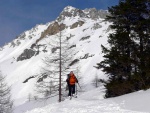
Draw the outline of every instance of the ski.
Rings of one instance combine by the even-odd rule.
[[[76,96],[72,96],[75,98],[77,98],[77,95],[74,95]]]
[[[73,96],[70,96],[70,100],[72,100],[72,98],[77,98],[77,95]]]
[[[72,96],[70,96],[70,101],[72,98]]]

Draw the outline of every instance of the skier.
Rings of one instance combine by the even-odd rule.
[[[75,83],[78,83],[78,81],[76,77],[73,72],[72,70],[69,75],[68,73],[68,76],[66,80],[67,84],[68,84],[69,92],[68,96],[70,97],[74,96],[75,98]]]

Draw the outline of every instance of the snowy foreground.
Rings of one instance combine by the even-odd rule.
[[[100,92],[103,91],[99,88],[97,88],[90,91],[83,92],[78,95],[78,98],[72,98],[72,100],[69,99],[69,98],[64,101],[60,103],[56,102],[50,103],[52,104],[46,104],[50,102],[47,101],[43,102],[33,102],[27,103],[21,108],[18,107],[15,113],[149,113],[150,109],[149,105],[150,105],[149,97],[150,93],[150,90],[146,91],[142,91],[126,95],[122,96],[116,98],[106,99],[103,98],[103,94]],[[44,106],[44,103],[47,106],[43,107],[40,106]],[[35,109],[29,107],[33,106],[31,107],[33,107],[34,105]],[[37,109],[36,107],[37,105],[38,107]],[[25,107],[26,105],[26,109]]]

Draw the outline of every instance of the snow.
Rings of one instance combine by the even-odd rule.
[[[64,11],[71,12],[71,11],[77,9],[71,6],[68,6],[64,8]]]
[[[43,107],[36,108],[30,111],[26,111],[25,113],[147,113],[150,111],[148,99],[149,97],[150,90],[145,92],[145,91],[138,92],[131,94],[130,94],[115,98],[105,99],[103,98],[103,94],[102,92],[103,88],[101,87],[97,88],[93,88],[93,90],[87,91],[83,93],[79,93],[78,98],[72,98],[72,100],[71,100],[68,98],[64,101],[60,103],[58,102],[53,102]],[[37,106],[41,106],[37,103],[30,102],[31,107],[32,106],[35,106],[35,104],[37,104]],[[144,96],[145,99],[144,100],[140,97],[143,96]],[[145,104],[146,102],[146,106],[144,106]],[[42,103],[41,101],[42,105],[44,102]],[[47,100],[50,101],[52,100]],[[20,112],[15,112],[18,113]],[[141,94],[142,92],[142,96]],[[34,105],[32,105],[33,103]]]
[[[82,78],[80,82],[83,86],[84,92],[79,93],[78,98],[74,98],[71,100],[67,99],[59,104],[58,101],[58,97],[52,98],[47,100],[46,102],[41,100],[33,100],[34,96],[37,96],[35,89],[35,84],[37,80],[36,75],[41,72],[41,69],[43,65],[42,59],[46,56],[50,54],[50,52],[45,53],[40,51],[40,54],[29,59],[17,62],[16,59],[25,49],[29,49],[36,41],[36,40],[40,38],[42,32],[43,32],[47,29],[49,25],[53,24],[54,22],[50,22],[44,25],[38,25],[31,29],[21,34],[18,38],[13,40],[14,43],[16,43],[18,39],[21,43],[21,44],[12,48],[11,43],[4,46],[0,53],[0,69],[6,77],[6,81],[12,88],[12,98],[14,101],[14,113],[51,113],[49,112],[56,113],[90,113],[139,113],[150,112],[150,106],[149,98],[150,90],[137,92],[119,97],[115,98],[108,99],[104,99],[104,90],[102,86],[98,88],[93,88],[92,83],[96,76],[103,79],[107,79],[107,76],[101,71],[93,67],[103,59],[103,55],[101,52],[101,44],[108,46],[107,41],[107,36],[114,31],[108,31],[109,26],[111,23],[102,21],[104,19],[93,20],[89,18],[81,18],[78,16],[74,17],[66,17],[63,23],[67,26],[65,30],[63,30],[63,35],[67,37],[73,36],[69,39],[69,43],[76,46],[77,55],[73,56],[77,59],[80,59],[79,63],[71,67],[71,69],[76,69],[78,68],[80,72],[79,75]],[[56,35],[52,35],[42,40],[37,44],[46,44],[56,37]],[[84,24],[73,29],[69,29],[71,25],[79,21],[84,21]],[[97,29],[93,29],[94,24],[98,24],[103,27]],[[65,10],[71,11],[75,9],[69,5]],[[36,77],[31,79],[26,83],[22,83],[28,78],[32,76]],[[88,54],[92,56],[85,59],[81,59],[86,55],[84,54]],[[29,94],[33,99],[29,102],[28,100]],[[88,36],[90,36],[88,39],[82,40],[81,39]],[[50,46],[46,48],[51,49]]]

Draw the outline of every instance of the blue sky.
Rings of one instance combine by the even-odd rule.
[[[110,7],[114,5],[117,5],[119,0],[0,0],[0,46],[2,46],[6,43],[11,41],[23,32],[30,29],[36,25],[37,24],[44,24],[53,20],[55,20],[60,13],[62,11],[64,7],[68,6],[72,6],[80,9],[91,8],[102,9],[107,10],[109,6]]]

